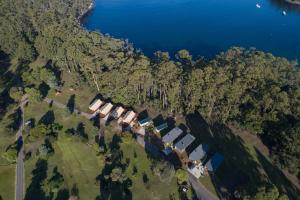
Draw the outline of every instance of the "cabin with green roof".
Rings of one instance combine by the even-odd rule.
[[[155,127],[154,130],[155,132],[159,133],[163,130],[167,128],[168,128],[168,124],[166,123],[162,123],[164,124],[161,124]]]
[[[138,121],[139,126],[144,127],[148,126],[153,123],[152,119],[149,117],[142,119]]]

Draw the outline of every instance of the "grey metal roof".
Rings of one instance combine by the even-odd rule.
[[[184,151],[186,148],[187,147],[195,140],[195,137],[190,134],[188,134],[179,141],[175,144],[175,148],[181,151]]]
[[[208,151],[209,147],[209,145],[205,144],[200,144],[197,148],[193,150],[194,151],[190,153],[189,158],[191,160],[200,160],[205,156]]]
[[[171,143],[183,133],[183,132],[180,128],[176,127],[174,128],[165,135],[163,136],[162,141],[165,143]]]

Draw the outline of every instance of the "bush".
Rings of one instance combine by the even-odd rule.
[[[2,157],[8,161],[10,163],[15,163],[17,158],[18,153],[17,146],[18,145],[13,144],[15,145],[10,145],[6,151],[2,154]]]
[[[175,175],[177,179],[177,183],[180,185],[186,183],[187,183],[188,179],[188,175],[186,171],[182,169],[179,169],[177,170]]]

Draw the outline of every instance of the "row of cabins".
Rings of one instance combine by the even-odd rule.
[[[110,102],[106,103],[103,101],[99,99],[96,99],[90,104],[89,109],[95,114],[99,113],[100,117],[104,118],[109,117],[116,119],[117,119],[119,124],[121,124],[134,125],[132,124],[135,119],[137,115],[135,112],[130,110],[125,113],[126,109],[121,106],[118,106],[113,109],[114,107],[115,106],[111,103]]]
[[[206,144],[201,144],[193,150],[189,155],[189,159],[192,163],[192,165],[188,167],[188,171],[196,177],[198,178],[203,175],[205,170],[213,172],[220,166],[224,159],[223,155],[216,153],[206,162],[204,167],[201,161],[205,158],[209,150],[209,146]],[[112,112],[113,107],[114,107],[112,103],[106,103],[100,100],[101,99],[97,99],[88,107],[91,111],[99,113],[102,118],[111,117],[118,120],[118,124],[122,124],[131,125],[128,127],[133,127],[135,124],[135,119],[137,118],[137,114],[134,111],[130,110],[125,113],[126,110],[121,106],[117,106]],[[189,133],[187,134],[174,144],[175,141],[184,133],[179,127],[175,127],[162,137],[162,141],[164,145],[163,154],[168,155],[174,151],[174,150],[180,153],[184,153],[187,147],[191,145],[195,139],[195,137]],[[136,121],[140,127],[146,127],[153,124],[151,117],[147,117]],[[168,128],[168,123],[163,123],[154,127],[154,132],[159,133]]]

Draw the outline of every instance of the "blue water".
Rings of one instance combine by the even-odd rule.
[[[173,56],[179,49],[186,49],[190,51],[193,56],[204,56],[210,58],[218,53],[227,49],[232,46],[253,47],[265,51],[270,52],[277,56],[282,56],[292,59],[296,59],[300,60],[300,6],[282,3],[283,0],[96,0],[94,8],[82,21],[84,27],[90,30],[98,30],[117,38],[129,39],[135,48],[140,48],[147,56],[152,56],[154,52],[158,50],[167,51]],[[286,16],[281,15],[283,10],[287,12]],[[261,5],[260,9],[256,8],[256,3]]]

